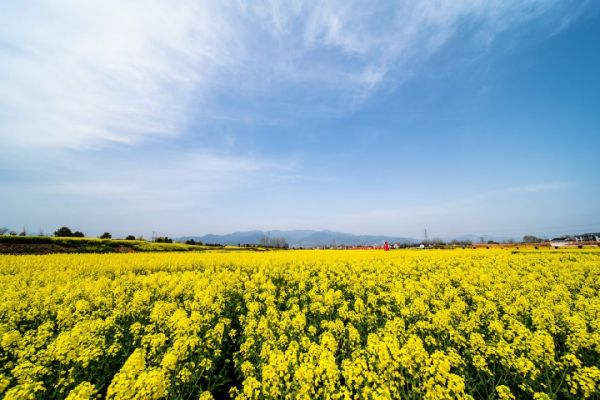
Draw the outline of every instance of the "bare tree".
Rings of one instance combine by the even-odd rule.
[[[523,238],[523,242],[526,243],[538,243],[543,241],[543,239],[535,236],[533,235],[525,235]]]
[[[263,235],[260,240],[259,242],[261,246],[267,247],[278,248],[289,248],[289,245],[286,240],[285,237],[272,237],[265,235]]]

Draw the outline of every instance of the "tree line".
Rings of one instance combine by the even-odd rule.
[[[267,235],[263,235],[257,244],[238,244],[238,246],[252,247],[257,245],[262,247],[288,249],[289,245],[285,237],[272,237]],[[482,235],[478,243],[481,244],[510,244],[521,243],[530,244],[547,242],[549,239],[531,235],[524,235],[520,242],[513,239],[507,239],[502,241],[486,240]],[[420,243],[431,247],[448,245],[461,246],[470,246],[475,243],[470,240],[455,240],[447,241],[437,238],[433,238]],[[67,226],[63,226],[54,231],[53,236],[57,237],[74,238],[82,238],[86,236],[82,231],[74,231]],[[6,227],[0,227],[0,235],[23,236],[28,236],[27,230],[24,228],[19,232],[10,229]],[[174,243],[173,239],[166,236],[153,237],[151,241],[158,243]],[[192,239],[187,239],[184,244],[193,245],[203,245],[202,242]],[[128,240],[146,240],[141,236],[128,235],[123,239]],[[101,239],[112,239],[112,234],[109,232],[105,232],[98,237]],[[397,244],[398,247],[414,247],[414,244]],[[215,244],[203,244],[208,246],[224,246],[221,244],[216,243]],[[46,236],[42,230],[36,236]],[[597,240],[595,237],[590,240]]]
[[[83,238],[87,236],[81,231],[73,230],[66,226],[62,226],[53,232],[52,236],[56,237],[71,238]],[[0,227],[0,235],[23,236],[28,236],[27,230],[25,228],[19,233],[6,227]],[[153,241],[159,243],[173,243],[173,239],[165,236],[162,236],[153,238]],[[145,240],[143,236],[126,235],[123,240]],[[111,232],[104,232],[97,238],[102,239],[113,239]],[[37,236],[47,236],[41,229]],[[203,244],[200,242],[196,242],[188,244]],[[30,236],[36,236],[34,235],[29,235]]]

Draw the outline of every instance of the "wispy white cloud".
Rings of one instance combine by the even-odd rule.
[[[40,169],[29,172],[27,180],[4,180],[0,172],[0,192],[2,196],[1,223],[10,226],[26,226],[32,229],[42,227],[49,230],[60,224],[85,228],[87,233],[109,229],[114,233],[125,235],[131,232],[149,235],[152,230],[161,230],[162,234],[195,233],[210,229],[238,229],[246,222],[243,218],[255,188],[265,187],[272,188],[299,179],[292,175],[296,165],[292,159],[267,159],[263,157],[243,156],[191,150],[176,154],[171,151],[149,154],[136,154],[135,148],[126,151],[123,156],[108,160],[102,157],[89,157],[88,153],[80,155],[71,153],[59,162],[48,160],[39,163]]]
[[[188,206],[195,204],[203,204],[219,195],[241,187],[271,180],[275,175],[280,176],[290,173],[294,167],[294,160],[288,159],[279,160],[195,151],[187,151],[176,155],[171,152],[140,156],[129,154],[128,158],[114,159],[109,163],[102,159],[70,157],[63,163],[51,163],[57,169],[54,173],[44,172],[44,177],[50,182],[11,182],[0,185],[0,189],[29,195],[60,196],[67,198],[78,198],[83,200],[98,197],[108,201],[119,201],[125,209],[132,205],[140,206],[165,207]],[[89,171],[85,174],[80,174],[80,170]],[[77,169],[68,167],[77,164]]]
[[[175,4],[158,1],[58,1],[4,2],[0,6],[0,133],[4,147],[87,149],[112,143],[134,143],[151,136],[173,137],[180,134],[193,116],[211,108],[218,114],[218,105],[211,104],[211,95],[217,90],[262,94],[295,86],[310,94],[328,93],[339,99],[339,104],[354,104],[363,100],[384,83],[395,86],[415,73],[415,68],[448,42],[463,25],[468,25],[484,47],[499,33],[544,15],[569,15],[569,3],[556,0],[432,1],[383,3],[334,1],[318,3],[301,1],[288,2],[234,3],[182,0]]]
[[[575,184],[571,182],[551,182],[547,183],[532,184],[519,186],[506,189],[505,192],[519,192],[524,193],[531,192],[533,193],[538,192],[542,192],[562,190],[573,186]]]
[[[177,133],[185,122],[190,97],[205,86],[214,69],[231,64],[227,48],[222,46],[233,34],[226,23],[207,6],[197,7],[191,2],[168,8],[159,2],[59,2],[4,3],[0,26],[0,65],[2,91],[0,95],[2,126],[0,133],[6,141],[23,145],[80,148],[112,141],[129,143],[149,135],[172,135]]]
[[[499,211],[504,207],[514,207],[506,204],[516,201],[517,206],[530,198],[537,198],[544,193],[565,190],[576,186],[576,182],[561,182],[557,181],[528,184],[510,187],[502,187],[454,198],[448,198],[429,203],[423,203],[401,207],[374,208],[348,213],[342,216],[335,217],[345,222],[350,230],[352,226],[371,227],[389,227],[391,233],[399,226],[413,232],[418,232],[425,226],[451,233],[458,219],[463,219],[460,224],[466,227],[473,226],[461,233],[468,233],[468,229],[472,229],[470,233],[477,232],[477,229],[484,229],[490,216],[489,211],[491,207]],[[506,214],[507,222],[511,217],[510,212]],[[482,213],[481,209],[487,211]]]

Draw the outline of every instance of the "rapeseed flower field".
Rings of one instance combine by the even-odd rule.
[[[296,251],[257,253],[72,254],[0,257],[0,397],[7,399],[207,399],[218,398],[253,399],[565,399],[600,398],[600,251],[588,250],[559,251],[551,250],[526,251],[458,249],[454,250],[358,251]]]

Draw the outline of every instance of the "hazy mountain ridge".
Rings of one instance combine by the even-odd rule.
[[[181,242],[191,239],[205,243],[229,245],[246,244],[259,244],[262,236],[279,237],[284,237],[291,247],[313,247],[339,245],[367,245],[382,244],[384,240],[393,243],[400,243],[404,244],[419,243],[424,240],[408,237],[404,237],[381,235],[361,235],[325,230],[273,230],[269,231],[255,230],[250,231],[236,232],[221,235],[209,234],[201,236],[185,236],[174,239]],[[442,239],[447,242],[454,240],[465,241],[470,241],[474,243],[479,243],[483,237],[486,242],[490,240],[501,242],[511,238],[507,236],[489,235],[463,235],[455,237],[443,237]]]
[[[183,241],[191,239],[205,243],[213,243],[233,245],[242,244],[260,244],[260,239],[264,236],[277,237],[284,237],[291,247],[311,247],[337,245],[365,245],[382,244],[384,240],[393,243],[418,243],[418,239],[403,237],[399,237],[380,235],[358,235],[347,233],[337,232],[326,230],[319,231],[311,230],[278,230],[266,231],[254,230],[245,232],[237,232],[221,235],[208,234],[203,236],[187,236],[176,238],[176,241]]]

